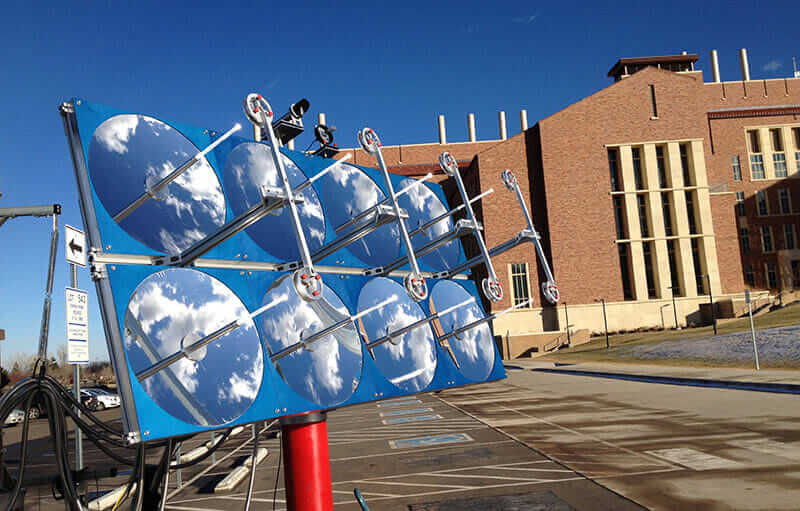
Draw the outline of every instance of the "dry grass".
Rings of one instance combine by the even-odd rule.
[[[594,337],[590,342],[543,356],[538,360],[565,363],[592,362],[638,363],[703,367],[746,367],[740,363],[703,362],[696,359],[681,359],[677,358],[661,359],[650,358],[646,359],[632,357],[618,352],[615,348],[655,343],[664,341],[693,339],[713,336],[713,327],[705,327],[663,331],[630,333],[610,336],[611,349],[607,349],[604,336]],[[800,324],[800,302],[754,318],[754,323],[756,330]],[[718,335],[727,334],[750,330],[749,318],[745,317],[718,325]],[[796,362],[761,364],[765,367],[800,369]]]

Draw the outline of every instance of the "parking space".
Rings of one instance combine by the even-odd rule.
[[[467,414],[443,402],[435,394],[414,397],[361,405],[331,412],[328,417],[329,435],[334,500],[337,510],[359,510],[352,490],[358,488],[372,509],[427,509],[442,502],[464,499],[469,502],[479,498],[526,495],[528,504],[562,502],[565,508],[590,509],[599,502],[607,509],[640,509],[640,507],[597,485],[581,475]],[[222,477],[224,462],[170,496],[167,508],[174,511],[225,510],[242,504],[245,500],[246,482],[229,494],[210,494],[211,488]],[[286,509],[282,474],[278,473],[280,455],[278,438],[264,441],[271,454],[258,468],[253,502],[267,508]],[[408,420],[386,424],[387,418],[402,418]],[[476,393],[483,387],[471,387]]]

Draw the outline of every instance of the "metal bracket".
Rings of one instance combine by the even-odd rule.
[[[473,233],[485,265],[488,275],[481,283],[482,290],[485,296],[493,302],[497,302],[503,299],[503,289],[494,269],[489,252],[483,239],[478,229],[473,229]],[[468,219],[477,227],[478,223],[472,208],[471,202],[460,174],[455,158],[448,152],[442,152],[439,157],[439,163],[442,170],[455,181]]]
[[[125,440],[128,445],[135,445],[141,442],[141,435],[139,431],[131,431],[124,435]]]
[[[318,274],[314,269],[313,263],[294,199],[295,193],[290,184],[280,151],[280,143],[276,136],[272,123],[274,115],[270,105],[260,94],[250,93],[244,101],[244,111],[249,120],[258,128],[267,134],[267,141],[270,147],[274,165],[278,172],[288,205],[298,247],[303,265],[298,271],[306,274],[310,277],[319,281]],[[295,282],[295,287],[299,295],[307,300],[315,300],[320,298],[322,293],[305,293],[305,287],[299,288]],[[318,288],[321,289],[321,281]]]
[[[539,263],[546,277],[546,281],[542,283],[541,288],[543,296],[553,305],[557,304],[560,298],[560,294],[552,273],[541,243],[541,237],[534,227],[531,216],[527,207],[516,177],[510,169],[505,169],[501,175],[501,179],[508,189],[515,192],[520,206],[527,222],[527,231],[532,232],[532,242],[534,245]]]
[[[401,211],[393,185],[390,178],[386,164],[381,151],[382,145],[376,131],[366,127],[358,132],[359,142],[365,152],[375,156],[384,179],[388,198],[395,211],[396,219],[401,232],[401,239],[407,254],[411,272],[403,281],[406,291],[413,300],[420,301],[428,296],[427,284],[421,274],[411,241],[405,223],[401,217]]]

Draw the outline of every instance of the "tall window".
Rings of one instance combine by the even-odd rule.
[[[778,289],[777,274],[776,265],[773,263],[767,263],[766,266],[767,282],[768,288],[773,289]]]
[[[754,287],[755,285],[755,277],[752,264],[746,264],[744,270],[744,275],[745,281],[749,286]]]
[[[693,192],[686,192],[686,200],[687,214],[690,234],[698,234],[697,229],[696,223],[694,203]]]
[[[743,254],[748,254],[750,251],[750,246],[749,229],[745,227],[739,229],[740,240],[740,244],[741,248]]]
[[[750,156],[751,174],[753,179],[765,179],[765,174],[763,162],[763,156],[760,154],[752,154]]]
[[[787,250],[794,250],[796,245],[795,240],[795,233],[793,224],[784,224],[784,248]]]
[[[528,263],[511,263],[511,284],[514,290],[514,305],[518,305],[526,301],[530,298],[530,293],[528,290]]]
[[[757,130],[752,130],[747,132],[750,152],[750,163],[752,179],[764,179],[765,175],[763,161],[763,155],[761,154],[759,135]]]
[[[761,151],[758,130],[752,130],[748,132],[749,148],[751,153],[761,153]]]
[[[772,231],[771,226],[766,225],[762,225],[761,228],[762,248],[762,252],[767,253],[773,252],[774,248],[772,236]]]
[[[651,118],[658,118],[658,113],[656,99],[656,94],[654,85],[649,85],[651,102]]]
[[[773,152],[783,152],[784,150],[781,129],[770,129],[770,135],[772,146]]]
[[[693,186],[690,169],[688,157],[688,148],[687,144],[680,144],[679,148],[680,152],[680,156],[681,166],[683,175],[684,187]]]
[[[632,151],[633,171],[634,175],[635,186],[638,191],[644,189],[644,185],[642,173],[641,156],[641,152],[640,148],[633,147]]]
[[[624,299],[627,300],[633,300],[634,296],[632,290],[631,282],[630,253],[630,244],[618,244],[618,252],[620,263],[620,268]]]
[[[643,249],[646,281],[648,290],[648,298],[658,298],[655,284],[654,271],[652,242],[643,242]]]
[[[787,177],[788,173],[787,172],[786,157],[784,153],[773,153],[773,164],[775,173],[775,177],[781,178],[783,177]]]
[[[794,138],[796,153],[795,151],[796,168],[800,171],[800,128],[792,128]]]
[[[647,197],[640,193],[637,197],[639,217],[640,223],[641,237],[646,238],[650,237],[649,225],[648,218]]]
[[[793,283],[793,288],[796,289],[800,288],[800,260],[791,260],[792,279]]]
[[[511,275],[514,301],[514,305],[517,305],[526,301],[529,300],[528,274],[527,269],[527,263],[512,263],[511,268]]]
[[[669,196],[669,192],[662,192],[661,194],[663,215],[665,231],[666,236],[673,236],[674,232],[672,220],[671,208]]]
[[[740,161],[739,155],[734,155],[731,159],[731,164],[733,172],[733,179],[736,181],[741,181],[742,179]]]
[[[744,199],[744,192],[739,191],[735,193],[736,201],[736,213],[738,217],[742,217],[746,216],[745,206]]]
[[[664,146],[656,146],[656,157],[658,173],[659,183],[660,188],[667,188],[668,186],[666,167],[665,161],[664,150]]]
[[[759,216],[765,216],[769,214],[766,192],[763,190],[761,190],[756,193],[756,197],[757,211]]]
[[[680,280],[678,276],[676,248],[677,240],[667,240],[668,256],[668,260],[670,271],[672,292],[674,296],[682,296],[682,293],[680,285]]]
[[[779,204],[781,214],[791,214],[791,202],[790,193],[788,188],[782,188],[778,190]]]
[[[613,196],[613,201],[615,222],[617,235],[617,239],[628,239],[624,208],[623,198],[619,196]]]
[[[704,283],[705,283],[705,279],[702,273],[702,268],[699,244],[698,240],[695,238],[691,240],[691,244],[693,264],[695,272],[697,293],[702,294],[706,293]]]
[[[608,149],[608,156],[610,176],[611,186],[612,191],[622,191],[621,182],[619,176],[619,170],[618,149]]]

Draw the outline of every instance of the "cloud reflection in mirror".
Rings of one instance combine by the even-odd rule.
[[[436,369],[436,353],[433,334],[429,324],[425,324],[398,337],[392,342],[387,342],[374,348],[375,362],[379,369],[389,381],[404,390],[411,392],[418,392],[428,386],[432,380]],[[370,341],[375,340],[421,319],[427,316],[419,305],[412,300],[401,285],[388,278],[379,277],[371,280],[361,289],[358,302],[358,310],[362,311],[392,296],[396,296],[398,300],[366,315],[361,319],[365,333]]]
[[[412,188],[398,199],[399,205],[408,212],[409,217],[405,222],[409,232],[414,230],[431,220],[447,212],[447,208],[436,195],[423,183]],[[458,262],[459,257],[458,240],[453,240],[420,258],[438,272],[455,266]],[[411,238],[415,250],[420,248],[435,239],[453,230],[452,216],[443,219]],[[412,179],[405,179],[397,187],[398,191],[416,182]]]
[[[485,323],[449,338],[448,342],[461,367],[461,371],[464,376],[474,381],[484,381],[490,374],[494,364],[495,350],[493,339],[489,325]],[[452,281],[443,280],[436,284],[431,293],[432,307],[438,312],[469,299],[471,295],[460,285]],[[445,333],[449,333],[456,329],[483,318],[484,314],[477,302],[472,302],[440,317],[439,321]]]
[[[324,407],[328,407],[341,403],[350,397],[358,385],[361,371],[362,355],[360,339],[352,323],[345,327],[310,344],[308,349],[300,349],[277,361],[278,370],[286,383],[301,396]],[[312,302],[302,300],[293,287],[291,276],[286,276],[277,282],[265,295],[262,304],[278,302],[268,313],[258,317],[262,332],[270,354],[276,353],[342,320],[349,318],[349,311],[333,290],[323,283],[322,299]]]
[[[319,187],[328,217],[334,227],[344,224],[359,214],[385,199],[385,195],[373,180],[365,173],[353,165],[343,163],[338,165],[318,181]],[[370,265],[379,266],[395,260],[401,255],[400,232],[396,223],[389,223],[375,230],[363,238],[349,245],[347,249],[360,260]],[[353,230],[352,226],[337,234],[342,236]]]
[[[236,146],[228,156],[225,164],[224,177],[225,188],[233,211],[237,216],[261,201],[261,186],[283,189],[278,172],[274,164],[270,147],[262,143],[248,142]],[[279,259],[286,261],[301,259],[289,208],[282,208],[260,220],[246,229],[247,234],[260,246]],[[309,249],[312,253],[323,245],[325,238],[325,221],[320,201],[313,187],[308,187],[300,194],[305,201],[296,205]],[[308,179],[301,170],[291,159],[281,154],[291,187],[295,188]]]
[[[156,119],[142,115],[125,114],[112,117],[101,124],[94,133],[89,146],[89,169],[95,191],[112,218],[145,192],[147,188],[186,162],[198,152],[198,148],[178,131]],[[204,157],[198,162],[133,212],[118,224],[136,240],[157,251],[174,255],[188,248],[223,225],[225,221],[225,201],[220,183],[213,169]]]
[[[243,325],[207,345],[205,356],[199,351],[193,354],[198,361],[184,358],[141,382],[145,391],[160,407],[178,419],[195,424],[207,426],[223,424],[234,420],[247,410],[255,398],[262,381],[263,365],[262,349],[256,328],[245,307],[234,293],[218,280],[200,271],[189,269],[167,269],[151,275],[139,284],[128,303],[125,322],[125,345],[129,363],[135,373],[180,350],[184,338],[190,341],[209,334],[233,320],[239,320]]]

